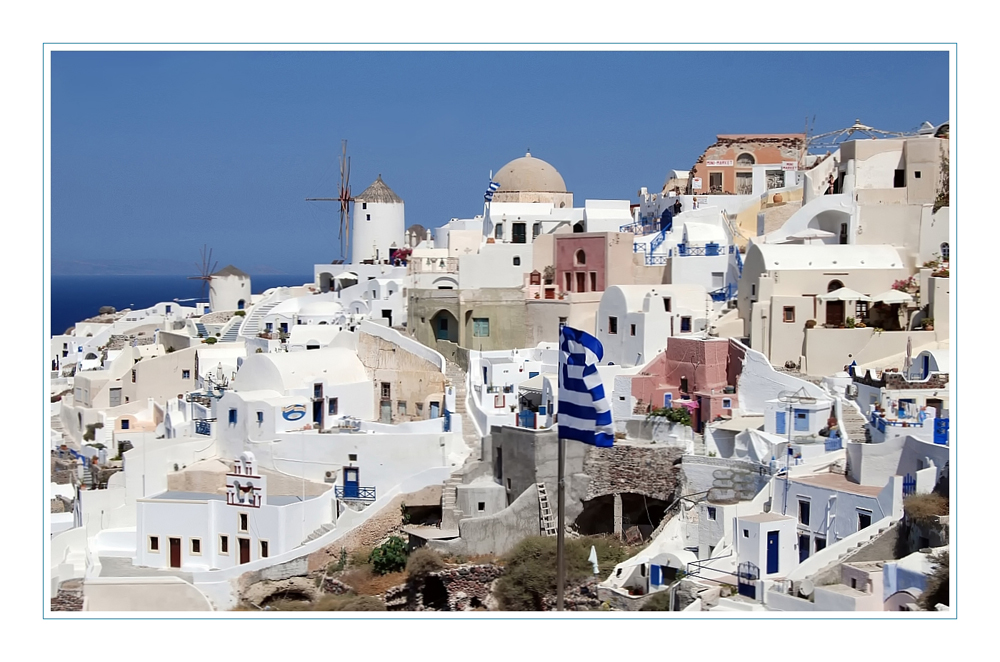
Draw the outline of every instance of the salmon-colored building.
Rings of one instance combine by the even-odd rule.
[[[632,396],[652,408],[685,406],[690,410],[693,430],[703,431],[704,423],[714,421],[717,417],[730,418],[739,403],[736,388],[745,356],[745,349],[729,339],[703,339],[671,337],[665,350],[646,366],[632,381]]]
[[[611,285],[631,284],[632,274],[632,237],[630,233],[609,232],[605,233],[574,233],[555,236],[555,281],[562,293],[602,292]]]
[[[773,169],[768,169],[768,177],[782,181],[782,167],[791,168],[791,162],[798,164],[805,151],[805,134],[719,134],[715,144],[708,147],[692,168],[688,183],[688,194],[731,194],[750,195],[753,191],[753,166],[774,165]]]

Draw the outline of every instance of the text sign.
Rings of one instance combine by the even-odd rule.
[[[735,164],[733,160],[707,160],[704,164],[708,167],[731,167]]]
[[[692,190],[702,190],[702,178],[696,177],[692,179]]]
[[[797,171],[797,161],[782,161],[782,171]]]

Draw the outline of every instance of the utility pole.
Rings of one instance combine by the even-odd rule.
[[[557,534],[557,603],[556,607],[558,611],[564,611],[565,569],[564,546],[565,528],[564,524],[565,516],[565,479],[564,475],[565,469],[565,440],[560,436],[558,440],[558,459]]]

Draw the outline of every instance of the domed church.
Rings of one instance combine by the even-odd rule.
[[[494,175],[494,180],[501,185],[493,197],[493,202],[510,202],[551,203],[557,208],[573,208],[573,194],[567,191],[563,178],[553,166],[545,161],[534,157],[528,152],[525,156],[513,160],[505,165]]]

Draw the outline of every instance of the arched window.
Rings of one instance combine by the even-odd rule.
[[[843,288],[844,286],[842,282],[838,280],[832,280],[828,285],[827,292],[832,292],[839,289]]]
[[[579,266],[586,265],[586,256],[584,250],[581,249],[576,252],[575,257],[575,265]]]
[[[751,166],[755,165],[755,159],[752,154],[747,153],[743,153],[738,156],[736,160],[736,166]]]
[[[945,242],[940,245],[940,249],[941,259],[945,261],[950,261],[950,246],[948,242]]]
[[[513,259],[513,265],[516,266],[520,266],[521,262],[521,260],[519,256],[514,256]]]

